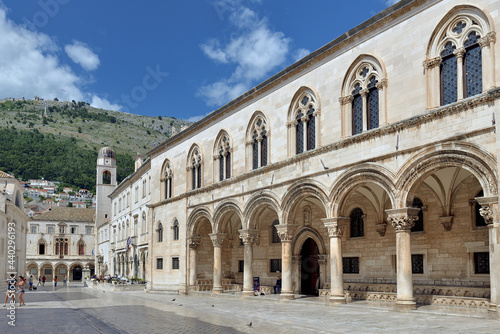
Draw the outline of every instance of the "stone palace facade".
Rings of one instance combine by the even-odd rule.
[[[333,304],[358,299],[393,301],[399,308],[412,309],[418,303],[484,307],[496,313],[500,302],[500,255],[498,197],[498,155],[500,147],[496,119],[500,119],[498,76],[499,50],[495,32],[500,28],[499,0],[402,0],[292,65],[151,150],[145,163],[109,196],[108,248],[105,255],[112,273],[133,271],[136,256],[144,261],[144,274],[150,290],[169,290],[184,293],[205,289],[217,293],[240,291],[243,297],[253,295],[253,278],[258,276],[262,290],[269,290],[278,275],[282,275],[282,299],[293,299],[295,294],[320,295]],[[138,248],[147,243],[147,256],[129,249]],[[137,239],[126,246],[129,235]],[[108,172],[98,167],[98,174]]]

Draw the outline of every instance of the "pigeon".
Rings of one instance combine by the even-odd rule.
[[[250,327],[252,326],[252,322],[251,322],[246,325]]]
[[[214,307],[214,305],[211,306]]]
[[[179,304],[179,306],[182,306],[182,304]]]
[[[173,301],[177,300],[175,299],[175,298],[171,300]]]

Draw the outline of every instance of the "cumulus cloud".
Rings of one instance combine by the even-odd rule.
[[[90,105],[94,107],[103,109],[110,110],[120,111],[122,108],[122,106],[115,104],[110,103],[109,101],[103,98],[98,97],[97,95],[93,95],[92,98]]]
[[[307,49],[302,48],[297,50],[294,53],[294,61],[297,61],[303,58],[311,53],[311,51]]]
[[[60,100],[73,100],[80,101],[92,98],[92,94],[84,92],[80,87],[87,82],[74,73],[68,65],[62,63],[57,55],[60,49],[56,42],[45,34],[32,31],[21,25],[16,24],[7,18],[5,7],[0,5],[0,51],[0,86],[1,98],[8,97],[22,97],[31,98],[38,96],[48,99],[52,99],[56,97]]]
[[[85,70],[90,71],[96,70],[99,66],[100,62],[99,57],[84,43],[78,41],[74,41],[73,44],[69,44],[64,47],[64,49],[69,58],[76,63],[81,65]]]
[[[249,89],[255,82],[264,78],[273,70],[287,62],[290,51],[291,39],[286,37],[283,33],[274,31],[270,28],[266,18],[260,18],[256,12],[242,5],[242,1],[220,0],[214,3],[220,14],[225,14],[234,32],[229,41],[224,43],[217,39],[211,39],[201,45],[201,49],[207,57],[218,63],[236,66],[233,73],[228,77],[202,87],[198,90],[198,95],[204,98],[209,106],[219,106],[237,97]]]
[[[400,1],[401,0],[386,0],[385,2],[387,6],[391,6]]]

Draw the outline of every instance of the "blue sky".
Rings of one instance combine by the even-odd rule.
[[[117,0],[21,0],[0,0],[0,97],[24,97],[32,99],[35,95],[47,99],[86,101],[97,107],[150,116],[169,116],[195,121],[230,101],[309,53],[317,49],[391,5],[398,0],[359,0],[354,3],[349,1],[313,0],[307,2],[295,0],[204,0],[190,1],[154,0],[143,1]]]

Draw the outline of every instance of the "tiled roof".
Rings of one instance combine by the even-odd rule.
[[[33,217],[33,220],[40,221],[55,221],[92,222],[94,219],[95,209],[91,208],[83,208],[59,207],[55,207],[48,211]]]
[[[0,178],[13,178],[15,177],[7,173],[0,170]]]

